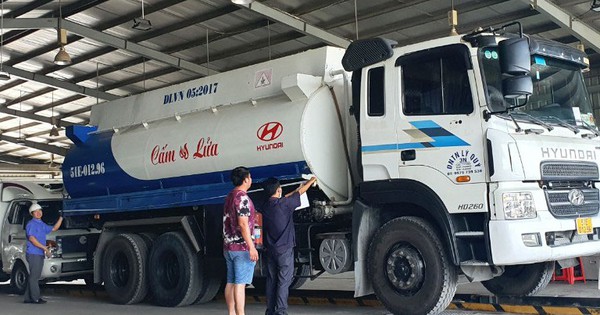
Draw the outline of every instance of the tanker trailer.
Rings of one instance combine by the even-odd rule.
[[[343,76],[331,76],[331,71],[341,69],[342,49],[326,47],[282,59],[212,76],[96,106],[92,109],[91,127],[78,126],[67,131],[76,146],[70,150],[63,165],[65,185],[70,197],[66,202],[65,215],[88,217],[94,225],[103,229],[95,255],[94,266],[95,282],[103,282],[110,297],[115,303],[128,304],[139,302],[150,291],[156,304],[167,306],[177,306],[212,300],[224,278],[222,251],[222,202],[232,187],[229,178],[230,169],[243,165],[250,168],[254,182],[258,184],[269,177],[277,177],[287,186],[302,182],[302,174],[313,174],[319,178],[319,185],[309,192],[311,199],[319,201],[324,205],[298,211],[298,285],[308,278],[313,269],[323,269],[316,253],[322,243],[331,245],[341,238],[346,253],[343,266],[324,263],[333,273],[349,270],[352,265],[348,235],[351,227],[350,206],[334,209],[329,202],[349,205],[351,185],[342,125],[344,110],[337,107],[335,93],[344,94]],[[249,192],[260,212],[262,189],[256,184]],[[173,271],[174,261],[182,268]],[[265,281],[257,278],[257,288]]]

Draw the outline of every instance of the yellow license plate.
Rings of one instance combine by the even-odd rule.
[[[592,234],[593,232],[592,219],[590,218],[578,218],[576,219],[577,229],[577,233],[581,235],[584,234]]]

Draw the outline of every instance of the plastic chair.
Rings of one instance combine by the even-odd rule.
[[[572,285],[577,281],[583,281],[585,284],[586,282],[585,272],[581,257],[577,257],[579,264],[578,266],[570,267],[562,269],[555,269],[555,273],[553,274],[552,281],[565,281]],[[562,274],[556,274],[560,270]]]

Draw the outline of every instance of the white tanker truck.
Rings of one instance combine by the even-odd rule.
[[[574,257],[599,253],[599,169],[600,143],[581,71],[589,65],[584,53],[556,42],[505,33],[502,27],[400,47],[386,39],[356,40],[347,50],[325,47],[94,106],[89,127],[75,127],[67,131],[74,144],[63,164],[65,186],[71,198],[66,200],[64,214],[103,228],[94,257],[95,282],[103,282],[113,302],[127,304],[139,302],[149,293],[156,305],[177,306],[210,301],[223,281],[222,236],[222,203],[231,186],[228,173],[239,165],[250,167],[255,184],[273,175],[285,183],[298,183],[304,174],[316,174],[319,186],[308,191],[310,207],[296,212],[297,236],[296,262],[298,279],[313,278],[324,271],[334,274],[354,269],[356,297],[373,293],[395,314],[437,314],[447,307],[454,295],[459,274],[472,281],[482,281],[485,287],[497,295],[532,295],[546,286],[553,272],[555,260],[567,265]],[[251,195],[260,210],[261,188],[256,185]]]

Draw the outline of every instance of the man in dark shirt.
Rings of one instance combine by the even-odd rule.
[[[282,189],[279,181],[275,178],[269,178],[263,184],[265,191],[270,198],[265,204],[263,208],[263,220],[265,235],[265,243],[267,263],[267,281],[266,288],[267,306],[266,315],[287,315],[289,288],[293,278],[294,262],[295,231],[293,219],[293,211],[301,205],[300,195],[305,193],[316,181],[316,177],[312,177],[309,181],[302,185],[294,191],[282,197]]]

